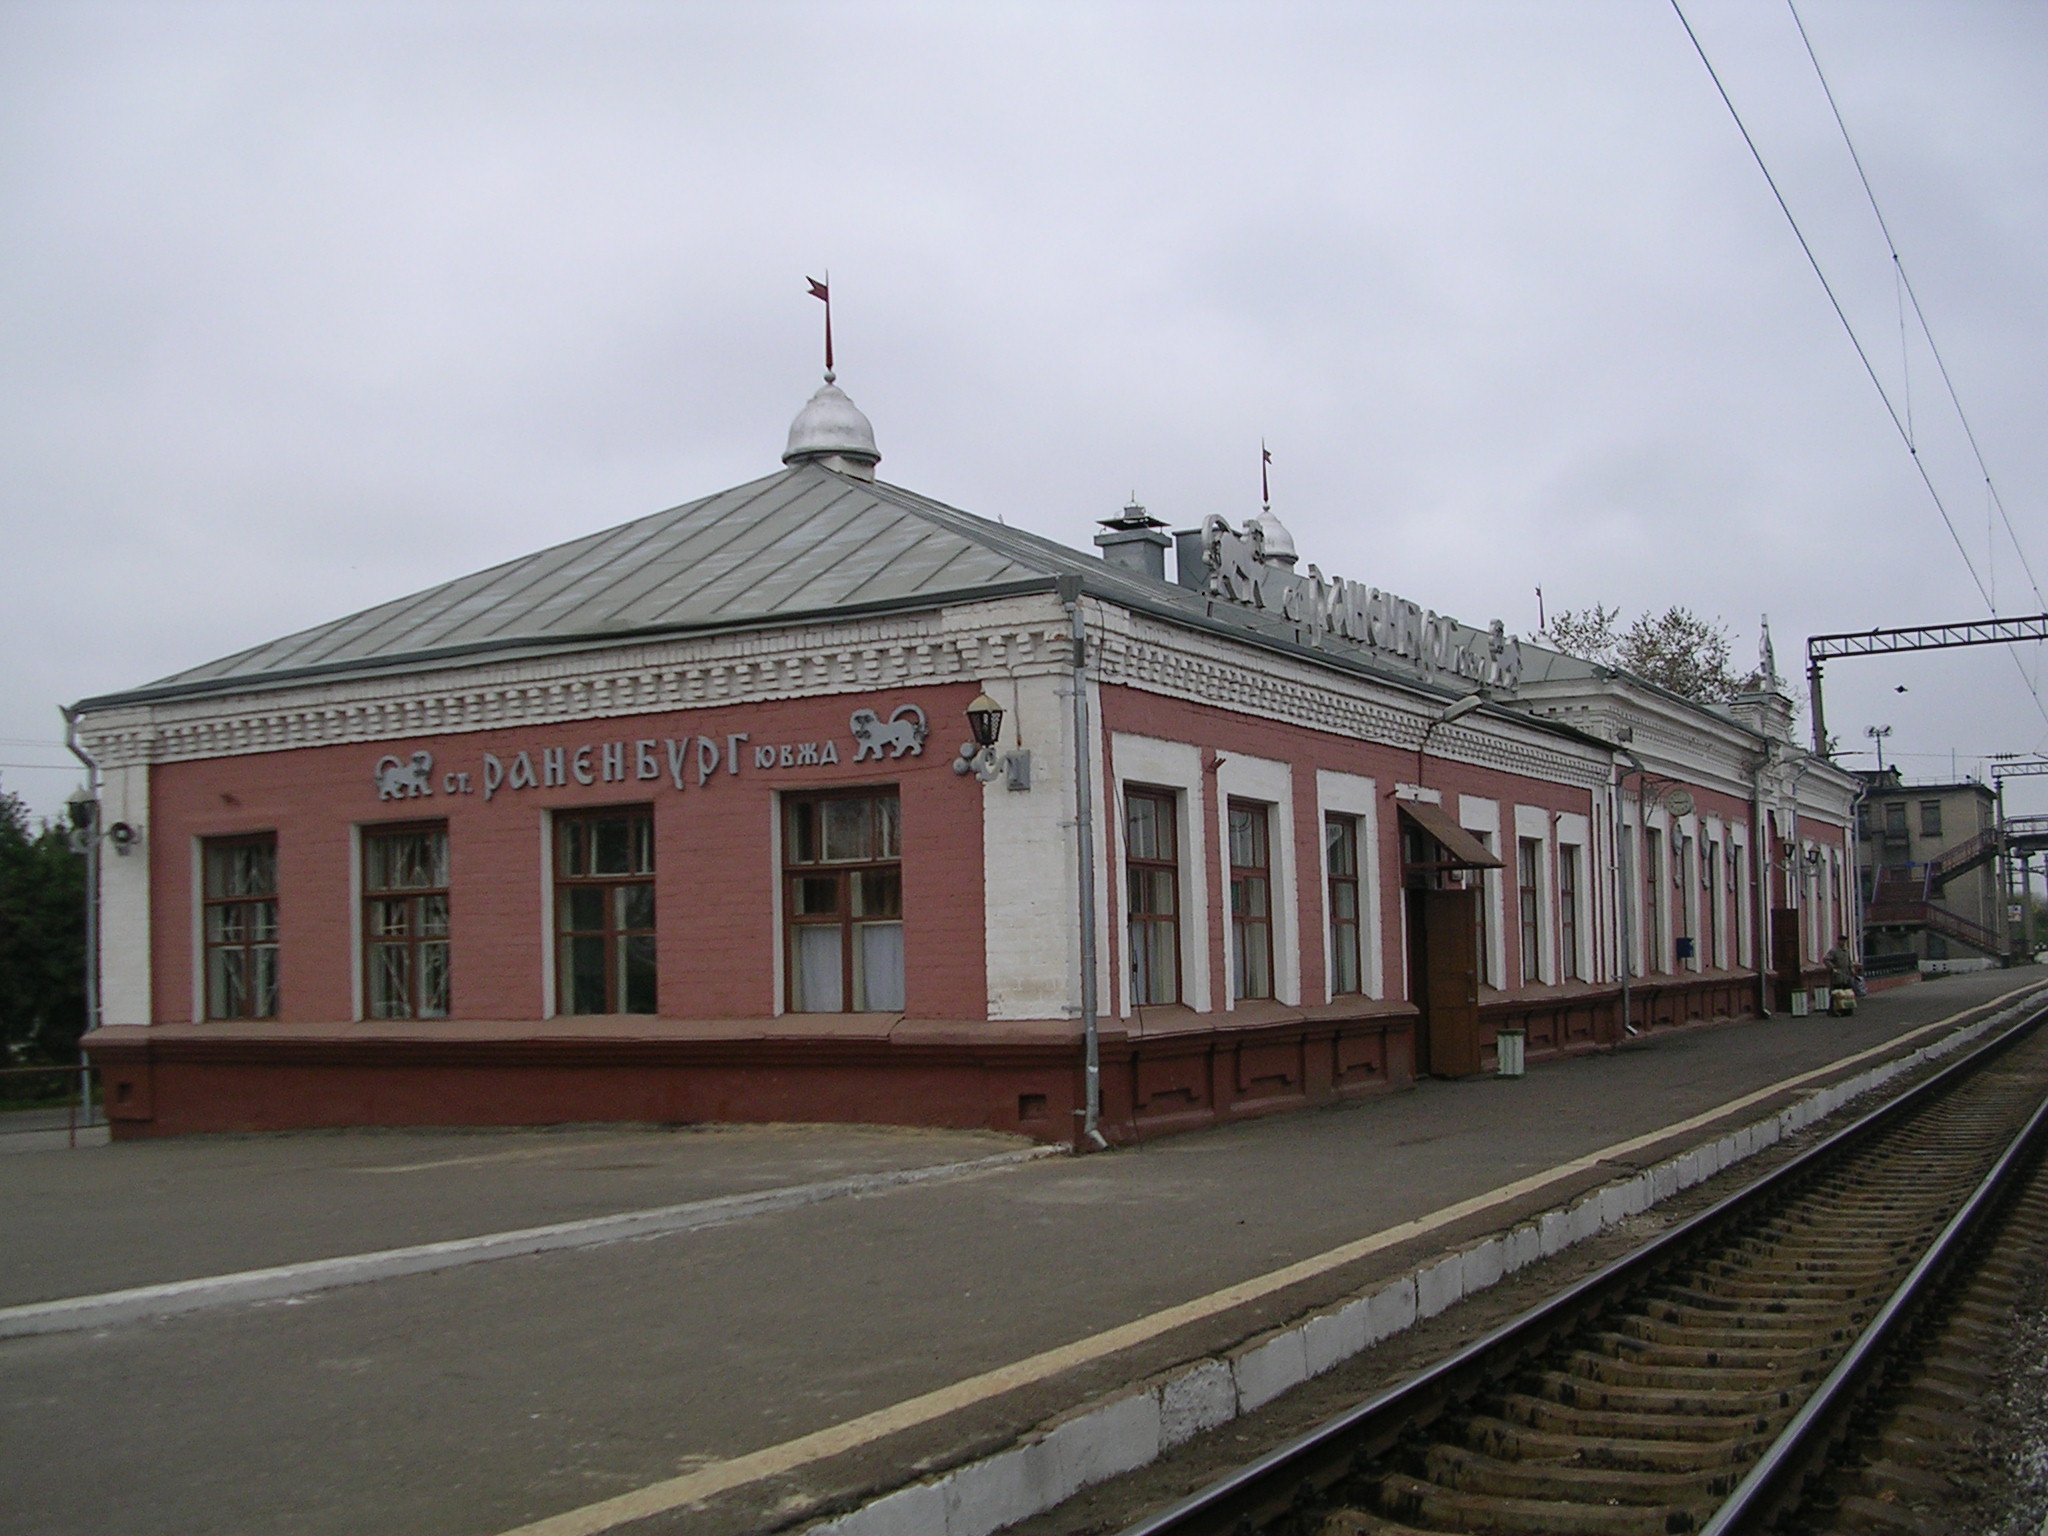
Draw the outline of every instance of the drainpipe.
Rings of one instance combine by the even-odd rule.
[[[101,841],[101,807],[102,777],[99,763],[81,746],[77,732],[77,717],[71,708],[65,706],[66,745],[87,768],[93,823],[82,832],[87,864],[85,882],[84,1024],[87,1035],[102,1027],[99,981],[99,904]],[[92,1124],[89,1059],[81,1044],[79,1054],[81,1097],[86,1107],[88,1124]]]
[[[1757,974],[1757,1005],[1759,1018],[1771,1018],[1768,957],[1771,951],[1769,888],[1773,851],[1763,800],[1763,780],[1772,760],[1768,746],[1754,765],[1751,804],[1753,943]]]
[[[81,745],[77,733],[77,718],[67,706],[63,711],[66,723],[66,745],[88,770],[90,795],[93,803],[93,826],[85,834],[85,850],[88,862],[85,894],[86,950],[84,984],[85,1023],[87,1034],[101,1027],[98,975],[98,936],[100,868],[100,804],[102,781],[100,765]]]
[[[1863,903],[1860,878],[1860,829],[1863,805],[1869,794],[1870,784],[1859,780],[1859,788],[1852,800],[1848,825],[1845,831],[1845,846],[1847,850],[1845,933],[1853,938],[1852,952],[1860,963],[1865,959],[1863,929]],[[1873,888],[1876,880],[1876,865],[1873,859]]]
[[[1617,906],[1621,989],[1620,994],[1622,1038],[1626,1038],[1632,1027],[1632,985],[1633,967],[1632,900],[1635,877],[1634,860],[1629,858],[1624,815],[1624,781],[1631,774],[1637,775],[1639,783],[1639,831],[1641,825],[1640,794],[1643,765],[1633,753],[1618,750],[1617,756],[1627,760],[1627,769],[1616,763],[1613,787],[1612,819],[1614,828],[1614,885]]]
[[[1086,668],[1086,633],[1080,605],[1081,579],[1077,574],[1058,577],[1058,594],[1070,620],[1072,683],[1080,938],[1079,946],[1081,1007],[1085,1049],[1083,1140],[1099,1151],[1108,1147],[1099,1127],[1101,1100],[1097,976],[1095,865]]]
[[[1799,820],[1798,797],[1801,783],[1812,766],[1812,758],[1807,758],[1798,764],[1793,775],[1789,795],[1790,813],[1790,828],[1787,840],[1793,851],[1787,863],[1788,894],[1800,915],[1799,925],[1802,936],[1802,952],[1799,959],[1800,981],[1803,987],[1807,962],[1803,950],[1803,936],[1812,915],[1808,910],[1805,889],[1805,863],[1799,841]]]

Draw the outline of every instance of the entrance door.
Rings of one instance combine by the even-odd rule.
[[[1480,1070],[1476,920],[1478,892],[1453,889],[1411,889],[1409,915],[1411,974],[1421,1015],[1417,1045],[1417,1072],[1448,1077],[1472,1075]]]
[[[1802,984],[1801,926],[1799,910],[1790,908],[1772,908],[1771,913],[1772,968],[1775,974],[1774,1005],[1779,1011],[1789,1011],[1792,995]]]

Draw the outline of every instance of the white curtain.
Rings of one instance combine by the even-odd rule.
[[[858,985],[861,996],[856,1006],[863,1011],[900,1011],[904,1005],[904,963],[902,923],[868,923],[857,925],[859,970]]]
[[[795,928],[797,947],[795,972],[797,996],[793,1001],[795,1011],[838,1012],[843,1010],[841,932],[837,926],[799,925]]]

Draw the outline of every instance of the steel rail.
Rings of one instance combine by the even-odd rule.
[[[1727,1536],[1763,1530],[1802,1501],[1807,1476],[1821,1470],[1846,1432],[1853,1415],[1877,1379],[1895,1342],[1940,1290],[1972,1242],[1986,1230],[2048,1136],[2048,1101],[2043,1102],[1851,1347],[1701,1531],[1700,1536]]]
[[[1951,1065],[1677,1226],[1411,1377],[1326,1421],[1150,1517],[1124,1528],[1117,1536],[1242,1536],[1328,1489],[1422,1430],[1449,1409],[1510,1375],[1569,1335],[1620,1296],[1635,1291],[1721,1237],[1724,1225],[1784,1195],[1957,1087],[2048,1022],[2048,1008],[2039,1008]]]

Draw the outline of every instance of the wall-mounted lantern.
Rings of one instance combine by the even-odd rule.
[[[82,786],[67,799],[66,808],[71,827],[70,841],[74,851],[83,852],[102,838],[112,843],[118,854],[125,856],[138,847],[141,837],[141,828],[126,822],[117,822],[104,828],[100,826],[99,802]]]
[[[993,748],[999,738],[1005,711],[983,691],[968,705],[965,712],[969,723],[974,745],[983,749]]]
[[[996,749],[1005,712],[997,702],[983,691],[968,705],[965,712],[973,740],[962,745],[952,766],[955,773],[963,776],[972,771],[983,783],[993,782],[997,777],[1007,775],[1009,790],[1024,791],[1031,787],[1030,751],[1016,751],[998,756]]]

